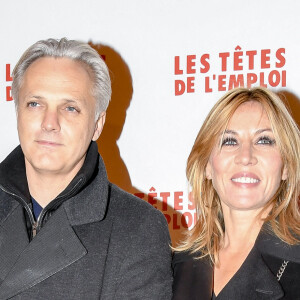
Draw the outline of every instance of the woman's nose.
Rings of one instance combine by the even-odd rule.
[[[235,158],[235,162],[236,164],[249,165],[254,165],[257,163],[257,159],[255,153],[255,151],[250,143],[246,143],[246,144],[241,145],[237,151]]]

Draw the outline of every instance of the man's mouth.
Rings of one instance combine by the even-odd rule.
[[[50,146],[60,146],[63,144],[55,142],[54,141],[42,140],[37,140],[36,142],[41,145]]]

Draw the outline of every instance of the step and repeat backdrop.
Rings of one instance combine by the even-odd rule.
[[[193,0],[130,0],[126,1],[112,0],[55,0],[49,1],[26,0],[22,1],[6,1],[1,4],[0,17],[0,38],[1,44],[0,67],[0,160],[2,161],[18,143],[14,105],[11,94],[12,70],[20,56],[31,44],[41,39],[66,37],[86,42],[96,49],[106,62],[111,72],[113,93],[104,130],[98,142],[99,150],[104,159],[110,180],[129,192],[135,194],[163,212],[168,222],[173,244],[177,243],[184,229],[193,227],[195,220],[194,204],[189,200],[189,189],[185,174],[186,161],[200,126],[212,106],[229,89],[239,86],[265,86],[280,94],[287,99],[296,121],[300,124],[300,34],[299,1],[260,0],[242,1],[235,0],[215,1]]]

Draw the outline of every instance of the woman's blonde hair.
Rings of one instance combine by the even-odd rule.
[[[203,124],[196,138],[187,162],[187,177],[192,188],[191,195],[196,204],[197,221],[195,227],[187,233],[186,240],[175,250],[183,251],[201,252],[201,257],[209,255],[213,263],[218,263],[218,253],[220,249],[220,244],[224,236],[224,220],[219,197],[214,188],[211,180],[206,179],[205,170],[211,153],[219,139],[219,134],[225,130],[230,119],[240,105],[248,101],[256,101],[261,104],[268,117],[287,172],[289,177],[281,182],[280,186],[272,199],[268,202],[264,208],[272,206],[271,211],[265,221],[269,221],[273,231],[280,239],[289,244],[296,244],[298,240],[296,236],[300,237],[300,215],[298,202],[300,177],[300,133],[298,127],[291,116],[282,100],[275,94],[264,88],[259,87],[251,89],[239,88],[233,89],[224,95],[213,107]]]

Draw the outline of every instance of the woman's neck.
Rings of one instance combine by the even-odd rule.
[[[222,242],[222,249],[230,249],[239,251],[241,247],[244,249],[253,246],[261,228],[263,224],[263,217],[265,217],[269,211],[264,212],[262,216],[259,215],[262,210],[253,210],[243,211],[233,210],[228,207],[224,205],[223,207],[223,211],[225,227],[225,232],[224,239]]]
[[[214,269],[214,290],[217,296],[226,285],[242,265],[248,255],[253,247],[260,230],[263,224],[263,220],[262,218],[266,216],[265,211],[260,218],[261,209],[257,211],[250,210],[246,211],[241,211],[233,210],[226,206],[222,205],[225,227],[224,239],[221,243],[218,255],[219,260]]]

